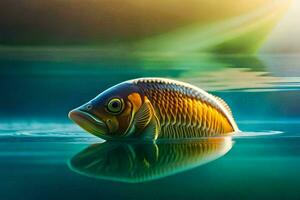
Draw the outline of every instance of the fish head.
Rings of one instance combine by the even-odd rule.
[[[125,138],[132,125],[132,122],[136,111],[141,107],[142,101],[142,91],[135,85],[129,82],[125,82],[110,88],[101,93],[93,99],[79,107],[74,109],[69,112],[69,118],[79,125],[82,128],[92,134],[106,140],[109,140]]]

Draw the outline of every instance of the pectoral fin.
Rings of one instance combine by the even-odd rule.
[[[149,101],[143,103],[140,108],[135,115],[134,124],[137,129],[140,130],[144,129],[149,123],[151,121],[152,115],[151,109],[150,106],[151,105]]]
[[[141,144],[137,146],[136,151],[138,155],[139,155],[141,159],[139,160],[142,160],[146,167],[150,167],[158,160],[159,154],[159,149],[156,143],[152,144],[147,143],[149,144]]]
[[[150,122],[146,128],[145,128],[141,134],[142,138],[146,140],[156,140],[158,137],[160,129],[160,127],[157,119],[156,116],[153,116]]]
[[[140,135],[143,139],[150,140],[155,140],[157,139],[160,128],[157,117],[156,116],[153,108],[149,100],[147,99],[145,99],[145,101],[137,112],[133,121],[135,129],[142,135]]]

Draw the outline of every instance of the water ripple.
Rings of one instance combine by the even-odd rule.
[[[12,123],[0,123],[0,139],[20,139],[24,140],[28,139],[47,140],[51,139],[60,140],[65,140],[63,139],[78,141],[97,141],[102,140],[87,133],[74,124],[64,123],[59,123],[31,122],[16,122]],[[269,131],[247,132],[248,131],[238,133],[234,135],[234,138],[255,137],[268,136],[281,134],[284,132],[280,131],[268,130]]]

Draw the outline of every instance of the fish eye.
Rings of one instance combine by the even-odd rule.
[[[114,98],[110,100],[107,105],[107,110],[112,113],[117,114],[121,112],[123,107],[123,103],[121,99],[117,98]]]

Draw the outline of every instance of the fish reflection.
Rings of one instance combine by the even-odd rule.
[[[71,169],[80,174],[96,178],[118,181],[125,182],[135,183],[153,180],[157,179],[188,170],[215,160],[226,154],[232,148],[232,140],[228,137],[222,138],[210,138],[193,141],[161,143],[130,143],[106,142],[92,145],[77,154],[70,160],[69,165]]]

